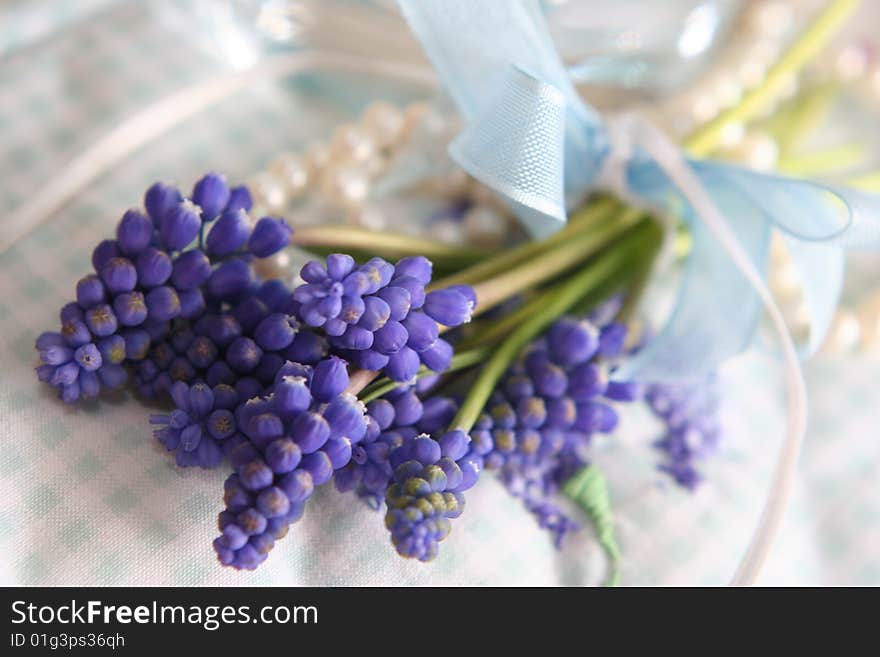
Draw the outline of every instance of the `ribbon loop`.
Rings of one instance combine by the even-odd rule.
[[[564,147],[565,99],[558,89],[515,67],[505,77],[503,86],[496,98],[450,145],[450,155],[470,174],[511,201],[517,213],[534,235],[542,237],[563,226],[566,216],[563,185],[564,175]]]

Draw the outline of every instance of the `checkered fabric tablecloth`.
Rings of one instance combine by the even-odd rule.
[[[75,408],[64,407],[34,376],[34,336],[57,323],[57,309],[72,297],[74,281],[88,270],[91,248],[156,177],[175,179],[187,186],[205,169],[224,169],[234,181],[257,169],[282,147],[296,147],[325,134],[350,112],[337,102],[285,83],[256,85],[168,133],[114,169],[0,256],[0,584],[572,584],[596,583],[603,577],[604,560],[587,529],[558,552],[528,514],[488,476],[468,495],[468,507],[433,565],[404,562],[393,553],[379,515],[327,486],[314,497],[305,516],[256,573],[236,573],[217,566],[211,546],[225,473],[178,469],[149,436],[146,409],[125,396]],[[188,38],[193,28],[170,2],[157,12],[150,3],[94,3],[94,14],[66,19],[67,30],[19,45],[0,62],[0,205],[5,214],[34,193],[75,154],[124,117],[150,101],[223,70],[223,64]],[[709,484],[692,496],[664,483],[653,470],[654,455],[648,446],[658,428],[643,411],[626,412],[618,436],[597,445],[596,460],[609,480],[624,557],[623,583],[722,584],[730,577],[756,520],[780,436],[782,396],[772,359],[756,351],[732,363],[724,372],[726,440],[722,455],[708,467]],[[880,583],[880,491],[877,486],[880,450],[872,420],[880,398],[874,360],[820,362],[807,369],[812,398],[811,427],[794,509],[763,581],[769,583]],[[10,25],[0,8],[0,25]]]

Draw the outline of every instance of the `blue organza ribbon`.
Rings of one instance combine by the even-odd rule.
[[[762,308],[758,293],[717,235],[698,217],[679,184],[669,178],[668,167],[657,158],[656,135],[633,120],[606,120],[578,95],[553,44],[538,3],[532,0],[399,0],[403,13],[465,119],[466,127],[450,146],[451,156],[472,175],[508,198],[520,219],[536,238],[556,232],[566,221],[566,211],[598,187],[611,189],[632,203],[664,213],[682,216],[690,223],[694,244],[672,315],[650,345],[628,362],[620,375],[649,381],[700,375],[748,346],[755,331]],[[844,268],[843,247],[876,247],[880,241],[880,197],[773,175],[768,175],[713,161],[686,158],[686,162],[724,218],[733,236],[759,271],[765,271],[771,231],[781,230],[801,279],[811,322],[810,338],[800,348],[802,356],[811,353],[821,344],[839,298]]]

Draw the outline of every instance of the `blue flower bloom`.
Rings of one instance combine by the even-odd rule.
[[[101,341],[100,346],[90,339],[82,343],[78,338],[76,346],[72,346],[70,339],[62,333],[45,332],[38,337],[35,345],[39,353],[40,364],[36,369],[39,379],[51,385],[57,389],[62,400],[67,403],[73,403],[80,399],[90,399],[98,396],[102,388],[116,388],[124,383],[126,376],[125,370],[118,365],[119,357],[124,358],[124,349],[120,350],[106,343],[119,336],[112,336]]]
[[[431,281],[431,262],[420,256],[405,258],[394,265],[376,257],[358,267],[353,258],[344,254],[331,254],[324,264],[312,260],[301,269],[301,276],[306,283],[294,289],[295,311],[303,324],[323,329],[333,351],[363,369],[381,370],[392,379],[403,382],[412,380],[422,364],[436,371],[448,368],[452,355],[451,345],[439,338],[439,325],[456,326],[469,320],[475,301],[473,290],[465,285],[425,294],[425,284]],[[424,312],[420,310],[429,296]]]
[[[208,232],[205,244],[207,252],[213,256],[221,257],[237,252],[245,245],[251,232],[250,222],[244,209],[236,209],[223,212]]]
[[[201,226],[200,208],[192,202],[185,199],[171,209],[164,215],[160,228],[160,236],[163,246],[170,251],[180,251],[193,242],[199,233]]]
[[[482,465],[480,457],[468,457],[461,454],[461,446],[469,440],[462,432],[452,432],[452,437],[442,436],[439,442],[425,434],[404,442],[390,453],[390,463],[394,466],[393,482],[388,488],[385,499],[387,507],[385,523],[391,534],[391,539],[400,556],[429,562],[437,555],[439,544],[450,533],[451,521],[464,511],[464,497],[460,494],[475,483]],[[463,460],[457,463],[455,456]]]
[[[61,311],[61,334],[66,350],[94,343],[105,364],[86,379],[82,392],[74,389],[80,378],[72,354],[63,354],[66,361],[53,364],[41,360],[37,376],[57,386],[68,386],[63,395],[66,401],[89,395],[98,387],[124,382],[126,364],[135,363],[135,384],[140,393],[151,397],[165,392],[176,379],[191,384],[202,378],[214,385],[222,382],[260,393],[289,354],[311,363],[326,355],[326,341],[316,334],[299,335],[295,320],[260,328],[261,346],[253,346],[254,331],[259,323],[274,311],[290,312],[294,303],[286,286],[278,282],[258,287],[250,262],[253,256],[243,250],[252,231],[246,213],[253,203],[246,187],[230,189],[220,174],[208,174],[196,183],[192,199],[185,199],[175,187],[158,182],[148,189],[144,199],[146,214],[136,209],[128,210],[117,225],[116,240],[103,240],[92,252],[92,263],[97,273],[83,277],[76,285],[76,301],[66,305]],[[280,219],[266,219],[253,245],[257,252],[267,253],[287,243],[291,230]],[[186,248],[200,236],[203,223],[219,218],[208,231],[207,247]],[[201,327],[209,309],[217,320],[209,321],[192,344],[192,325]],[[249,300],[248,293],[260,293],[286,309],[269,307],[258,295]],[[249,323],[244,336],[230,311]],[[62,350],[45,351],[43,358],[58,360]],[[251,302],[250,306],[237,305],[241,299]],[[230,349],[233,342],[242,337],[247,338]]]
[[[654,384],[648,387],[645,394],[645,399],[650,409],[663,423],[665,431],[663,436],[653,444],[665,457],[659,466],[660,470],[670,475],[680,485],[692,491],[703,481],[697,467],[699,463],[716,451],[721,437],[720,425],[717,416],[719,403],[716,376],[711,375],[701,380],[689,382]]]
[[[206,222],[214,220],[226,207],[232,196],[224,175],[216,173],[208,173],[195,183],[192,194],[192,202],[201,209],[201,219]]]
[[[264,560],[276,541],[287,533],[289,525],[301,517],[306,502],[316,487],[329,481],[335,471],[346,466],[352,457],[352,448],[366,436],[365,407],[352,396],[340,392],[349,384],[343,361],[332,359],[311,367],[287,362],[278,372],[273,392],[266,397],[252,399],[238,406],[235,412],[236,420],[249,440],[237,446],[229,455],[236,472],[227,479],[224,498],[226,506],[219,519],[221,534],[213,543],[220,563],[240,569],[254,569]]]
[[[184,200],[178,189],[173,186],[161,182],[157,182],[150,187],[145,194],[144,205],[155,226],[161,229],[164,218],[171,210],[179,205]]]
[[[169,391],[176,407],[170,414],[155,414],[150,417],[150,423],[155,426],[154,436],[167,449],[175,454],[176,462],[183,467],[194,466],[212,468],[219,466],[224,454],[223,443],[236,435],[238,429],[233,411],[240,398],[232,388],[222,384],[213,388],[203,383],[197,383],[190,386],[182,382],[174,382]]]
[[[286,247],[290,242],[293,231],[284,219],[272,217],[264,217],[258,220],[248,240],[248,249],[255,257],[262,258],[270,256]]]
[[[130,257],[135,256],[151,245],[154,231],[153,222],[145,215],[136,209],[131,209],[124,214],[117,227],[117,243],[120,249],[125,255]]]

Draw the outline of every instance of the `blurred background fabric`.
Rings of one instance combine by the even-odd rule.
[[[305,515],[255,574],[220,568],[212,551],[225,471],[180,470],[150,436],[147,409],[126,394],[74,409],[59,403],[34,377],[34,337],[57,323],[57,309],[73,296],[75,281],[89,270],[91,248],[111,232],[125,208],[141,203],[143,191],[156,179],[174,180],[187,187],[206,170],[220,170],[240,182],[283,149],[298,149],[328,134],[372,98],[387,95],[393,80],[361,80],[356,93],[346,94],[345,78],[328,85],[304,78],[258,82],[155,139],[96,180],[51,217],[0,254],[0,546],[0,584],[119,584],[504,585],[595,584],[603,579],[604,560],[589,528],[569,538],[560,552],[517,501],[488,476],[469,494],[467,509],[432,565],[404,562],[393,551],[379,514],[326,485],[309,504]],[[42,190],[77,154],[133,113],[171,93],[241,67],[265,53],[235,46],[236,35],[213,33],[217,10],[234,20],[252,10],[249,2],[229,13],[226,3],[154,2],[20,0],[0,4],[0,226],[13,209]],[[655,471],[656,453],[649,447],[659,428],[645,412],[627,411],[615,436],[597,442],[596,460],[609,482],[623,555],[623,584],[724,584],[730,577],[755,525],[778,448],[784,410],[780,374],[773,357],[759,346],[722,371],[724,439],[720,455],[706,466],[706,484],[693,495],[677,489]],[[880,584],[880,443],[877,439],[878,356],[820,357],[805,367],[811,402],[809,433],[802,459],[795,500],[761,584]],[[851,286],[876,285],[876,268],[870,260],[853,263]]]

